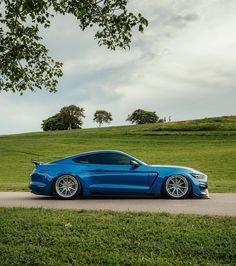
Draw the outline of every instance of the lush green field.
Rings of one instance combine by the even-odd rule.
[[[33,133],[4,136],[0,136],[0,190],[27,190],[30,174],[34,166],[30,163],[31,159],[37,159],[45,162],[86,151],[100,149],[117,149],[131,154],[150,164],[169,164],[189,166],[200,170],[207,174],[209,178],[210,192],[236,192],[236,115],[231,117],[213,118],[199,120],[147,125],[114,127],[52,132]]]
[[[236,265],[236,241],[235,218],[224,218],[216,217],[141,213],[129,213],[74,211],[66,211],[35,209],[6,209],[0,208],[0,265],[95,265],[222,265]]]

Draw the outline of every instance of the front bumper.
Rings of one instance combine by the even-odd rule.
[[[193,191],[193,195],[196,199],[197,198],[209,199],[210,197],[208,189],[208,185],[207,181],[203,180],[198,180],[196,181],[195,182],[195,183]]]

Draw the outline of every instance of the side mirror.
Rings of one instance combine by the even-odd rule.
[[[137,161],[133,160],[130,161],[130,165],[132,165],[134,167],[139,167],[140,165]]]

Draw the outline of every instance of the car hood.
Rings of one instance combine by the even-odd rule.
[[[199,171],[195,169],[187,167],[182,166],[168,165],[148,165],[151,167],[161,169],[159,168],[172,170],[176,169],[174,170],[184,170],[184,171],[196,173],[202,174],[204,174]]]

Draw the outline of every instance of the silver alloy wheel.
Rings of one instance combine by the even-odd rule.
[[[73,198],[80,188],[78,182],[75,177],[74,177],[70,175],[64,175],[60,177],[56,180],[55,187],[56,192],[60,197],[65,198]]]
[[[190,186],[188,181],[184,176],[178,175],[172,175],[174,176],[170,176],[166,181],[165,185],[165,189],[168,195],[173,198],[184,198],[189,192]]]

